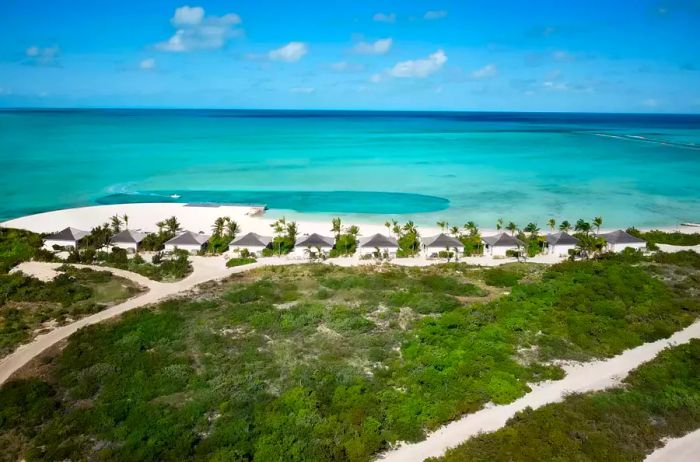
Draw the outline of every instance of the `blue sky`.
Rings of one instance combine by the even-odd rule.
[[[700,0],[532,1],[290,1],[167,1],[5,0],[0,6],[0,106],[81,107],[182,107],[565,111],[632,112],[700,112]]]

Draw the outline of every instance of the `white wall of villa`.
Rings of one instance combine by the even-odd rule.
[[[138,249],[138,244],[136,243],[113,243],[112,242],[111,247],[116,248],[123,249],[131,253],[136,253]]]
[[[496,257],[505,257],[508,251],[517,251],[520,247],[512,245],[514,246],[503,245],[495,246],[485,245],[484,250],[484,254]]]
[[[295,246],[294,250],[291,253],[293,257],[298,258],[308,258],[309,253],[308,251],[312,252],[317,254],[320,250],[323,254],[328,255],[334,246],[326,245],[328,246],[317,246],[303,247]]]
[[[258,256],[262,256],[262,253],[266,246],[262,246],[244,245],[242,246],[239,245],[235,246],[231,246],[229,251],[239,254],[244,250],[246,250],[252,255]]]
[[[44,242],[44,248],[49,250],[53,250],[54,245],[55,246],[75,248],[77,245],[78,241],[55,240],[50,239],[46,239]]]
[[[569,250],[576,250],[576,245],[572,244],[559,244],[557,245],[549,245],[547,248],[547,254],[560,256],[567,257],[569,256]]]
[[[397,247],[372,247],[366,246],[368,247],[357,247],[356,253],[361,256],[371,255],[375,254],[378,250],[383,256],[386,252],[390,257],[396,257]]]
[[[464,251],[464,247],[462,246],[451,247],[447,248],[443,246],[423,246],[423,255],[428,258],[433,257],[437,257],[440,252],[448,251],[453,253],[457,253],[459,255],[463,255]]]
[[[165,244],[164,249],[167,252],[173,252],[178,249],[186,251],[191,254],[195,254],[203,249],[204,244],[194,245],[196,244],[180,244],[182,245]]]
[[[641,242],[639,243],[627,243],[607,244],[606,248],[608,251],[618,253],[624,251],[627,247],[635,250],[642,250],[646,249],[646,242]]]

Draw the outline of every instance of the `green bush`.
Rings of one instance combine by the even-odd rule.
[[[499,287],[512,287],[516,285],[522,277],[519,274],[500,267],[495,267],[484,271],[484,282],[490,286]]]
[[[250,264],[256,262],[257,260],[255,258],[251,257],[240,257],[238,258],[232,258],[227,261],[226,266],[228,267],[232,267]]]
[[[0,274],[6,273],[13,267],[22,262],[31,260],[38,255],[40,260],[52,260],[52,254],[42,249],[43,243],[41,235],[23,230],[0,227]]]

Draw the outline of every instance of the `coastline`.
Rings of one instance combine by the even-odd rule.
[[[272,235],[271,225],[276,219],[264,215],[251,216],[254,207],[243,205],[203,205],[180,203],[128,203],[130,204],[100,205],[64,209],[24,216],[0,223],[0,226],[23,229],[40,233],[54,232],[69,226],[87,231],[106,222],[115,215],[122,217],[126,214],[129,218],[129,229],[156,232],[156,222],[172,216],[177,217],[182,229],[197,232],[209,233],[216,218],[229,216],[239,224],[242,234],[253,232],[263,235]],[[326,235],[331,235],[331,222],[315,219],[314,215],[293,212],[289,218],[296,219],[300,235],[315,233]],[[387,234],[389,230],[383,225],[384,219],[376,215],[377,221],[373,222],[361,221],[343,221],[344,226],[356,225],[360,227],[360,236],[366,236],[378,233]],[[639,227],[643,231],[654,229],[670,232],[677,231],[688,234],[700,232],[700,227],[676,225],[649,228]],[[421,236],[428,236],[440,233],[440,228],[434,226],[418,226]],[[480,227],[482,235],[494,234],[498,232],[495,227]],[[547,233],[546,226],[540,222],[541,233]],[[614,230],[604,226],[601,231]],[[276,216],[284,215],[275,211]]]

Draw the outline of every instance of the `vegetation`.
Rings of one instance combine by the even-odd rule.
[[[179,250],[166,257],[160,252],[156,253],[149,264],[138,253],[130,259],[126,250],[119,248],[112,248],[111,252],[89,249],[74,250],[69,255],[65,262],[72,263],[92,264],[111,267],[130,271],[140,274],[150,279],[158,281],[172,281],[181,279],[192,273],[192,267],[186,251]]]
[[[402,225],[395,220],[386,221],[385,225],[396,238],[398,242],[399,246],[396,253],[397,257],[408,257],[417,255],[420,251],[420,235],[418,229],[413,221],[409,221]]]
[[[290,253],[294,248],[296,241],[298,230],[296,222],[287,222],[286,218],[282,217],[269,226],[272,227],[274,236],[271,247],[272,248],[263,250],[263,256],[282,255]]]
[[[360,231],[359,227],[353,225],[343,229],[341,219],[335,217],[332,221],[332,226],[331,231],[333,232],[335,239],[335,244],[328,257],[334,257],[352,255],[356,252],[358,241],[358,236]]]
[[[5,274],[13,267],[22,262],[34,259],[45,260],[52,260],[53,256],[51,252],[42,249],[43,243],[41,235],[27,231],[0,227],[0,274]]]
[[[625,386],[606,391],[568,396],[563,403],[550,404],[536,410],[528,409],[519,413],[503,428],[493,433],[480,435],[449,451],[444,457],[430,460],[447,462],[482,461],[582,460],[641,460],[661,444],[662,438],[680,436],[700,426],[700,340],[694,339],[690,343],[665,350],[657,358],[633,371],[625,380]]]
[[[546,363],[553,359],[583,359],[613,355],[629,347],[666,336],[693,321],[700,310],[697,258],[685,255],[664,261],[626,254],[598,260],[568,262],[545,269],[537,265],[515,264],[504,269],[521,276],[505,296],[486,284],[503,281],[503,276],[455,263],[425,268],[376,267],[341,268],[318,264],[268,268],[238,275],[194,299],[169,300],[155,307],[127,313],[120,322],[93,325],[72,336],[63,351],[38,365],[37,377],[5,384],[0,390],[0,439],[6,459],[49,460],[82,459],[117,460],[368,460],[391,442],[419,440],[426,431],[489,403],[507,403],[529,391],[528,383],[561,377],[561,370]]]
[[[99,311],[110,305],[120,302],[138,293],[140,289],[132,282],[115,276],[105,271],[98,272],[87,269],[78,269],[68,266],[63,266],[59,275],[49,283],[18,273],[0,275],[0,357],[7,355],[19,345],[28,341],[41,329],[48,328],[49,324],[62,324]]]
[[[658,244],[667,244],[679,246],[691,246],[700,245],[700,233],[689,234],[678,232],[668,232],[656,230],[645,232],[640,231],[635,228],[628,228],[626,231],[630,234],[645,240],[649,244],[653,245]]]
[[[232,258],[227,261],[226,266],[228,267],[232,267],[245,265],[257,262],[256,258],[252,257],[238,257],[236,258]]]
[[[207,246],[207,251],[215,254],[219,254],[227,250],[231,241],[233,241],[240,230],[239,225],[229,217],[218,217],[212,227],[213,232]]]

